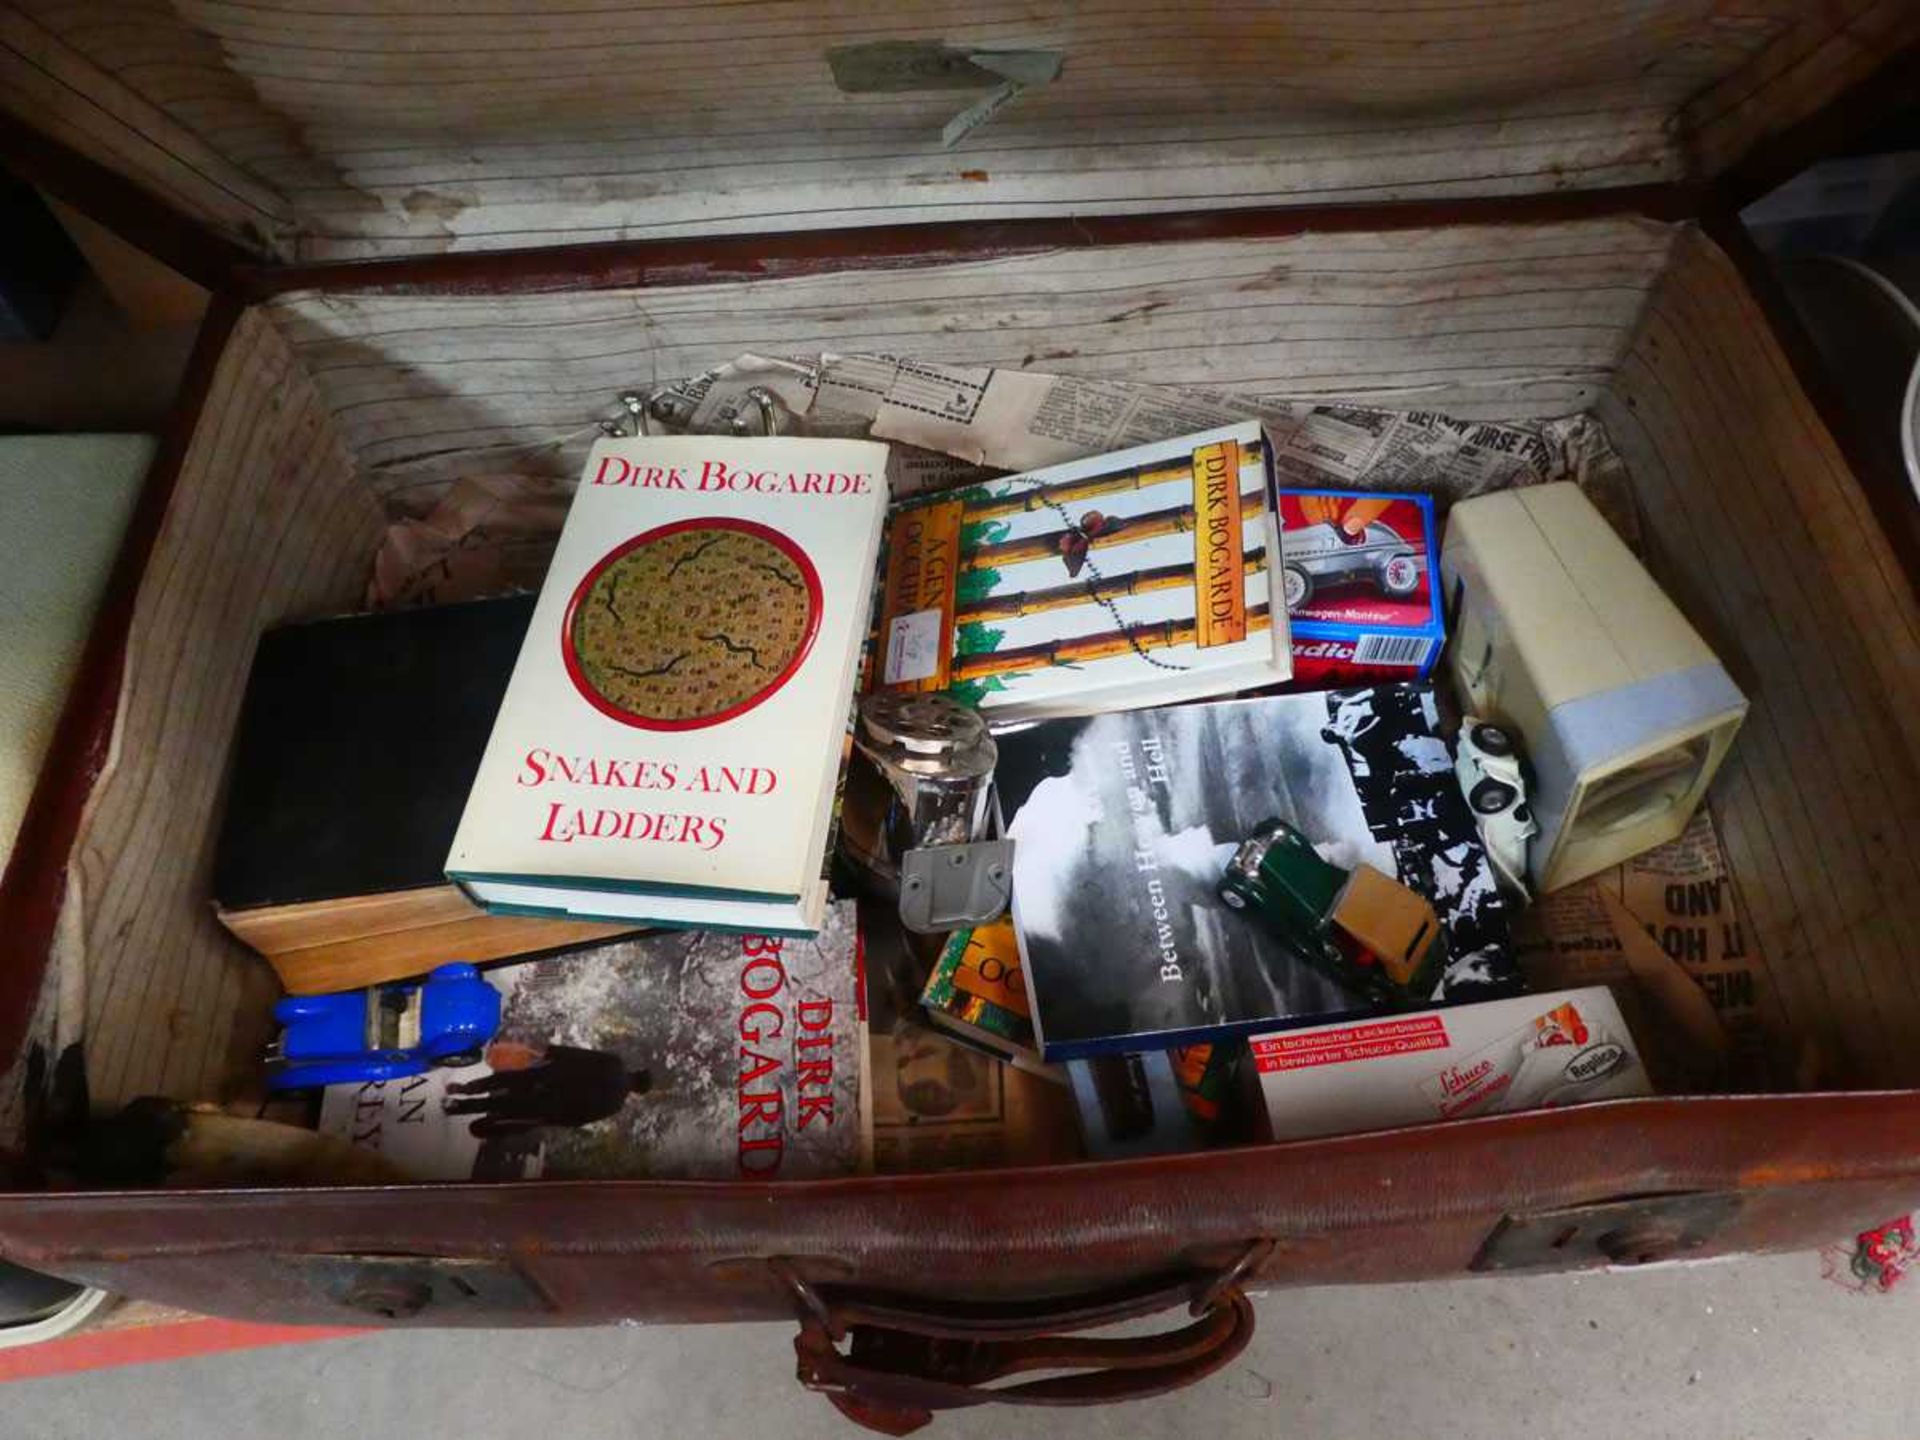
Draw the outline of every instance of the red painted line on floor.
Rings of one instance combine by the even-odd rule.
[[[363,1327],[297,1326],[253,1323],[213,1318],[196,1319],[86,1332],[32,1346],[0,1351],[0,1383],[132,1365],[163,1362],[228,1351],[342,1338],[367,1332]]]

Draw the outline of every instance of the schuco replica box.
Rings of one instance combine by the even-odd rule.
[[[1591,987],[1299,1029],[1251,1039],[1249,1048],[1276,1141],[1651,1094],[1650,1083],[1630,1033],[1608,989]]]
[[[1433,564],[1438,552],[1432,500],[1416,494],[1284,489],[1279,492],[1284,596],[1292,631],[1293,681],[1289,689],[1312,690],[1426,678],[1440,654],[1445,633]]]

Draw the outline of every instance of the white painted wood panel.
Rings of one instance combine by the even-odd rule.
[[[1455,0],[1166,7],[1153,0],[986,0],[958,11],[930,0],[830,5],[801,0],[700,6],[665,0],[617,6],[585,0],[369,0],[346,8],[289,0],[18,0],[37,28],[93,64],[121,94],[99,125],[139,133],[143,105],[289,212],[303,258],[349,258],[637,238],[951,219],[1353,202],[1601,187],[1681,178],[1689,152],[1720,166],[1854,79],[1912,0],[1848,0],[1811,9],[1795,0]],[[983,90],[844,94],[826,60],[834,47],[936,39],[958,47],[1059,49],[1067,59],[1059,80],[1024,94],[952,152],[940,147],[940,128]],[[231,225],[231,198],[206,189],[203,157],[184,149],[146,157],[140,135],[72,130],[66,137],[200,214]]]

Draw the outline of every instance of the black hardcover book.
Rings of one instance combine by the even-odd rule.
[[[1309,838],[1322,858],[1347,869],[1363,862],[1427,896],[1440,920],[1446,953],[1431,1003],[1495,998],[1519,991],[1505,908],[1436,724],[1431,691],[1410,685],[1188,705],[1047,722],[1000,737],[996,783],[1005,831],[1014,841],[1014,911],[1038,1040],[1048,1062],[1172,1047],[1369,1013],[1375,1008],[1309,965],[1250,912],[1235,912],[1218,898],[1218,883],[1238,843],[1267,818],[1287,819]]]
[[[213,892],[222,910],[233,911],[445,885],[445,859],[534,608],[531,594],[444,606],[335,618],[280,627],[262,635],[251,672],[237,738],[226,817],[216,855]]]

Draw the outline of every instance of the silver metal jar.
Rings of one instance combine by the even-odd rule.
[[[872,890],[886,899],[898,899],[901,858],[908,850],[926,846],[964,844],[986,838],[989,825],[989,803],[997,748],[980,714],[939,693],[890,692],[864,697],[859,705],[842,818],[842,852],[863,872]]]

